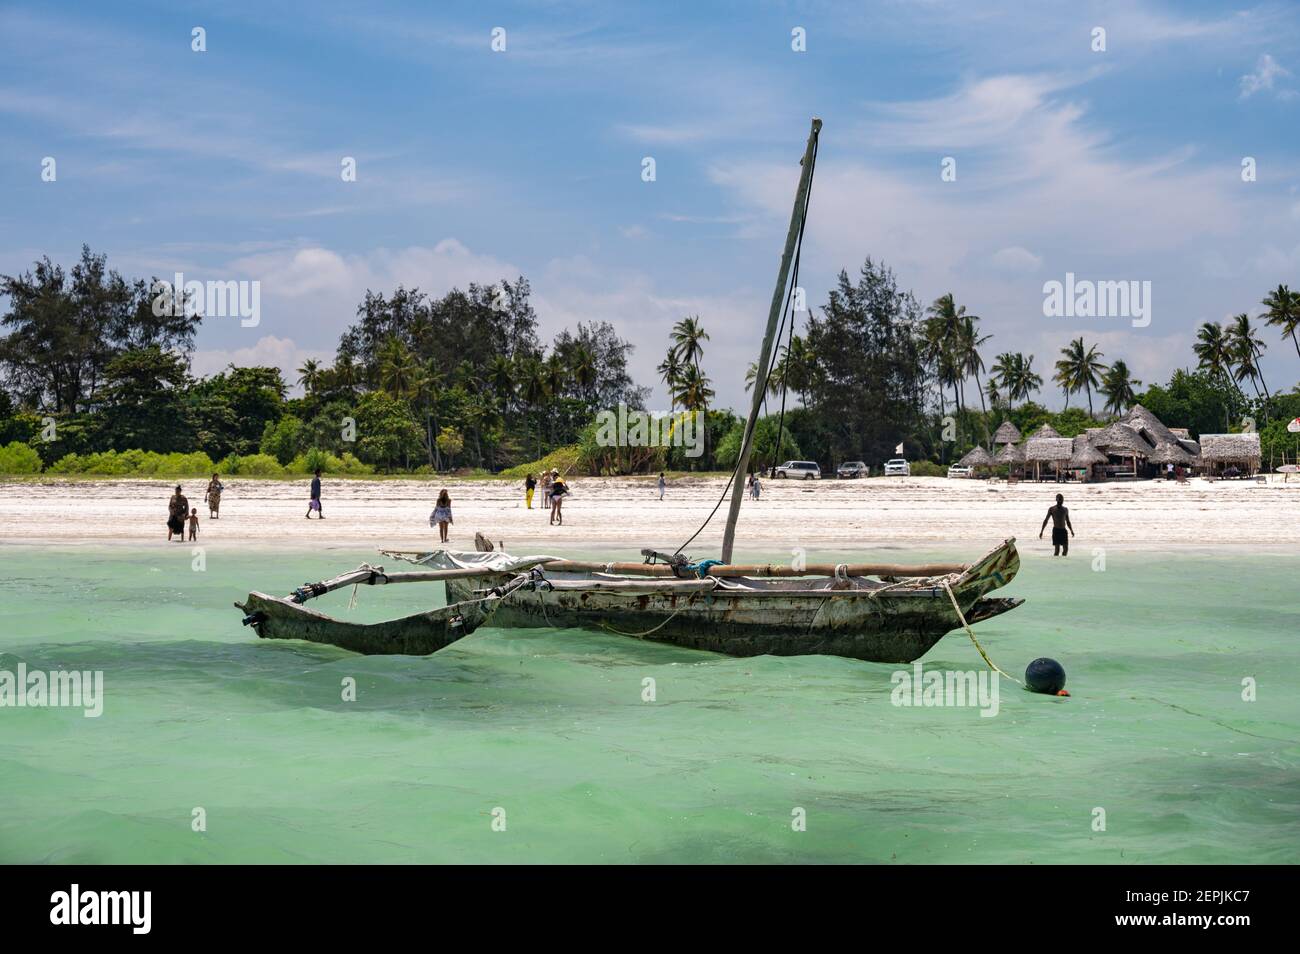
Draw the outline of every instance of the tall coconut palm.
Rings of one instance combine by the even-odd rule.
[[[318,361],[314,359],[306,359],[301,367],[297,369],[300,376],[297,383],[303,387],[306,393],[310,394],[316,389],[322,370]]]
[[[799,396],[801,404],[807,406],[807,395],[811,391],[817,375],[817,357],[814,350],[802,336],[792,335],[781,365],[782,372],[781,377],[782,384],[796,392]]]
[[[778,361],[777,366],[773,367],[767,378],[767,395],[774,397],[780,394],[783,382],[783,374],[781,365]],[[745,375],[745,392],[750,391],[754,385],[758,374],[758,367],[757,362],[750,362]]]
[[[670,398],[670,410],[675,409],[675,400],[673,396],[680,380],[683,368],[683,364],[675,346],[669,347],[665,358],[658,366],[657,370],[668,391]]]
[[[1056,362],[1054,380],[1065,391],[1067,408],[1069,395],[1083,389],[1087,396],[1089,415],[1093,416],[1092,391],[1099,386],[1105,366],[1099,359],[1105,356],[1094,346],[1085,346],[1082,336],[1061,350],[1062,358]]]
[[[684,317],[674,325],[671,334],[679,358],[685,363],[694,365],[698,369],[703,350],[703,342],[710,340],[710,336],[704,331],[699,315]]]
[[[982,411],[987,412],[983,386],[979,375],[986,370],[979,348],[992,338],[992,334],[979,335],[978,324],[981,319],[977,316],[964,315],[959,340],[959,362],[963,372],[974,378],[980,398]]]
[[[954,403],[959,411],[963,409],[962,385],[967,374],[962,338],[967,317],[979,320],[977,316],[967,316],[965,306],[957,306],[952,293],[948,293],[935,300],[927,310],[927,316],[923,329],[925,351],[935,370],[936,378],[940,386],[941,408],[942,413],[942,388],[949,385],[953,390]]]
[[[1192,347],[1198,359],[1198,367],[1217,380],[1230,380],[1232,361],[1230,342],[1223,326],[1215,322],[1204,322],[1198,330],[1196,343]]]
[[[675,403],[687,411],[702,411],[706,409],[710,401],[715,395],[709,378],[703,374],[695,364],[688,364],[684,370],[675,395]]]
[[[1103,374],[1100,393],[1107,398],[1103,409],[1117,416],[1136,402],[1135,389],[1143,383],[1139,380],[1132,378],[1125,362],[1117,358]]]
[[[591,401],[594,397],[594,390],[598,376],[595,356],[589,347],[583,346],[577,346],[570,356],[570,370],[574,381],[587,401]]]
[[[538,358],[530,356],[522,361],[518,370],[520,396],[526,410],[536,412],[545,401],[548,395],[545,368]],[[537,456],[542,457],[542,443],[540,418],[536,426]]]
[[[997,356],[991,372],[992,377],[1011,407],[1016,400],[1026,400],[1043,385],[1042,377],[1034,372],[1032,367],[1034,355],[1027,356],[1018,353],[1003,353]]]
[[[515,394],[515,385],[516,367],[508,358],[500,354],[496,354],[487,368],[487,382],[502,402],[507,409]]]
[[[1280,285],[1261,302],[1267,310],[1263,317],[1268,325],[1279,327],[1284,338],[1290,335],[1299,357],[1300,355],[1300,338],[1297,334],[1297,330],[1300,326],[1300,291],[1293,292],[1285,285]]]
[[[1253,328],[1249,314],[1243,313],[1233,317],[1227,329],[1228,348],[1231,359],[1236,367],[1236,379],[1248,378],[1254,386],[1258,397],[1261,385],[1266,401],[1270,396],[1259,362],[1265,347]]]
[[[414,356],[400,339],[393,337],[386,341],[379,354],[379,384],[395,398],[406,399],[411,392],[415,374],[419,366]]]

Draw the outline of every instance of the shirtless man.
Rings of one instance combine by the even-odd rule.
[[[1049,520],[1053,523],[1052,543],[1054,548],[1054,556],[1063,556],[1068,555],[1069,543],[1069,536],[1075,534],[1070,521],[1068,509],[1063,504],[1064,499],[1062,494],[1057,494],[1055,506],[1050,507],[1040,529],[1039,537],[1041,538]]]

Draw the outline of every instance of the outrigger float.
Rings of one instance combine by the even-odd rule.
[[[857,563],[793,566],[732,563],[732,552],[756,423],[767,388],[756,385],[737,463],[725,493],[731,496],[720,560],[693,562],[680,552],[641,551],[645,562],[603,563],[548,556],[513,557],[481,541],[479,551],[380,551],[419,568],[396,573],[368,564],[333,579],[304,585],[284,599],[253,591],[238,607],[261,638],[307,639],[366,654],[430,655],[486,625],[501,628],[582,628],[737,656],[826,654],[876,662],[907,663],[922,657],[949,631],[1005,613],[1024,601],[987,595],[1010,582],[1020,567],[1014,539],[1008,539],[972,564],[901,565]],[[303,604],[338,588],[410,582],[444,583],[447,605],[400,619],[368,624],[341,621],[308,608]],[[789,304],[785,293],[792,260],[801,241],[821,121],[814,119],[803,160],[800,182],[758,364],[771,374],[778,323]]]

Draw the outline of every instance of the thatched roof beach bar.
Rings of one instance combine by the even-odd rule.
[[[1022,435],[1018,428],[1009,420],[1004,420],[997,429],[993,437],[993,445],[1007,445],[1016,444],[1020,442]]]
[[[1025,462],[1034,464],[1036,478],[1041,479],[1041,464],[1046,463],[1052,464],[1057,473],[1058,480],[1061,464],[1067,464],[1073,454],[1073,443],[1071,439],[1058,436],[1052,437],[1035,435],[1026,440],[1023,446]]]
[[[1251,476],[1257,472],[1261,458],[1260,435],[1256,432],[1232,434],[1202,434],[1200,442],[1201,454],[1199,463],[1206,475]]]

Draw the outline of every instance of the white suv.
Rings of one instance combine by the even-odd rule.
[[[910,464],[904,459],[898,458],[887,461],[884,465],[884,476],[910,476]]]
[[[788,461],[775,468],[775,478],[789,478],[820,479],[821,475],[820,469],[817,463],[809,461]]]

